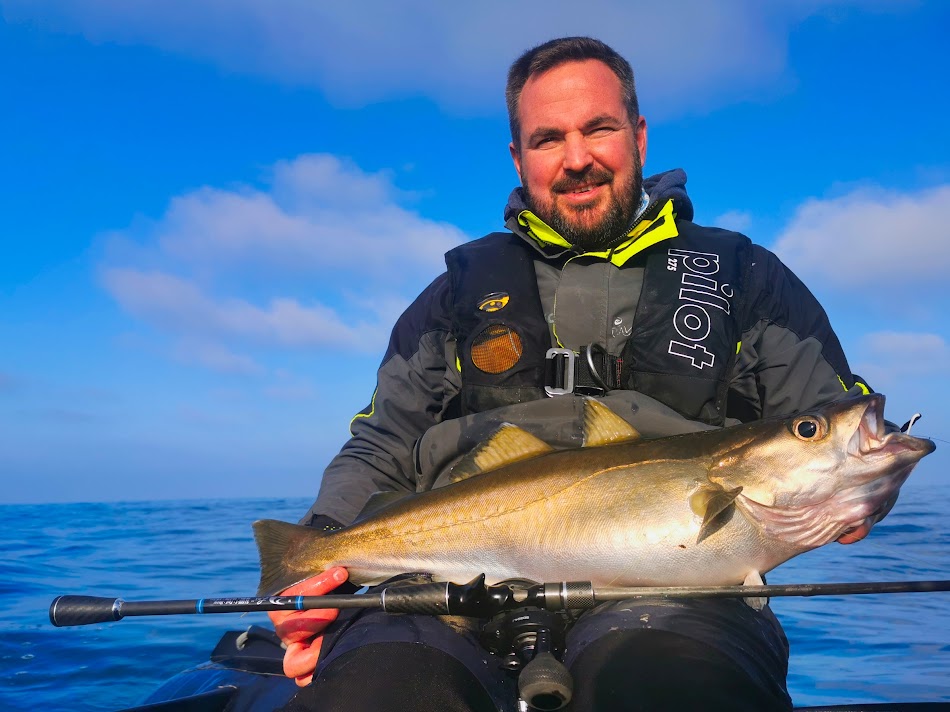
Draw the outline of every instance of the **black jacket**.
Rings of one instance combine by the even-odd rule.
[[[579,254],[524,206],[520,189],[514,190],[505,211],[506,227],[529,247],[536,283],[528,290],[539,297],[542,318],[534,321],[533,341],[575,350],[591,342],[615,355],[634,353],[630,345],[657,342],[657,352],[676,350],[650,327],[653,306],[677,300],[684,286],[650,279],[649,259],[666,259],[690,239],[731,245],[726,251],[745,250],[734,262],[743,275],[715,287],[730,297],[729,327],[720,342],[730,344],[727,363],[720,357],[721,409],[687,417],[679,394],[687,387],[657,388],[630,377],[624,389],[612,391],[601,399],[647,437],[664,436],[800,411],[867,390],[855,379],[824,311],[804,285],[770,252],[739,235],[692,224],[693,209],[685,190],[685,172],[676,169],[644,181],[650,204],[622,243],[603,253]],[[419,492],[438,486],[445,469],[504,422],[515,423],[558,448],[582,445],[582,399],[575,396],[544,397],[540,388],[526,388],[507,405],[480,412],[459,408],[463,385],[470,382],[471,362],[458,348],[458,300],[448,274],[443,274],[424,290],[397,321],[378,374],[377,387],[369,406],[351,421],[351,437],[325,471],[318,498],[302,522],[328,518],[350,524],[374,492]],[[549,334],[537,335],[538,323],[550,324]]]

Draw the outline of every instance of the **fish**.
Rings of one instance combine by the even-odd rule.
[[[589,397],[585,404],[584,447],[558,451],[516,425],[503,424],[489,439],[463,457],[450,472],[451,484],[393,502],[331,534],[272,519],[253,523],[261,564],[259,595],[273,595],[332,566],[345,566],[353,583],[370,586],[407,572],[428,572],[437,580],[464,582],[484,573],[489,584],[516,578],[540,582],[580,580],[603,586],[682,586],[727,585],[760,581],[760,576],[793,557],[833,541],[875,513],[886,510],[919,460],[936,449],[932,441],[885,428],[882,394],[844,399],[792,416],[656,439],[645,439],[601,402]]]

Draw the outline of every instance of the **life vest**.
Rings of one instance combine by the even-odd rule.
[[[617,268],[644,267],[644,277],[630,336],[621,352],[620,388],[635,390],[660,401],[690,419],[718,425],[724,422],[729,377],[738,351],[742,289],[751,265],[751,241],[737,233],[701,227],[686,221],[676,221],[677,236],[650,245]],[[534,266],[537,253],[513,233],[494,233],[451,250],[445,257],[453,296],[452,325],[462,379],[461,412],[472,413],[544,397],[546,355],[551,346],[551,331],[543,313]]]

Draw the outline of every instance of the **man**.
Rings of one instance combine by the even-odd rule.
[[[511,66],[506,93],[512,137],[510,152],[522,186],[511,194],[505,213],[507,233],[496,233],[447,253],[448,270],[419,296],[396,323],[370,408],[353,419],[351,439],[325,472],[319,496],[303,523],[332,530],[353,520],[375,492],[415,492],[441,486],[446,468],[503,422],[513,422],[559,447],[580,445],[582,395],[596,395],[647,437],[671,435],[799,411],[867,390],[856,382],[822,308],[802,284],[773,255],[737,234],[694,225],[682,170],[642,179],[647,150],[647,125],[639,112],[631,66],[607,45],[588,38],[564,38],[530,49]],[[574,709],[786,709],[787,640],[772,612],[725,600],[605,605],[581,617],[568,634],[565,662],[575,675]],[[308,685],[322,651],[318,676],[297,700],[300,709],[450,709],[479,710],[514,709],[511,682],[469,633],[431,617],[366,614],[336,625],[332,647],[320,636],[336,611],[272,614],[279,635],[286,641],[285,673]],[[338,567],[291,588],[287,593],[324,594],[345,581],[346,572]],[[883,513],[874,515],[840,539],[845,544],[862,538]]]

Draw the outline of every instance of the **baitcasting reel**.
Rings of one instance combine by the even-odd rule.
[[[533,709],[545,712],[561,709],[571,700],[573,689],[573,683],[570,673],[560,660],[564,652],[565,636],[570,622],[564,613],[528,608],[499,613],[484,625],[480,634],[480,641],[487,650],[503,658],[502,668],[518,674],[518,686],[520,697]]]

